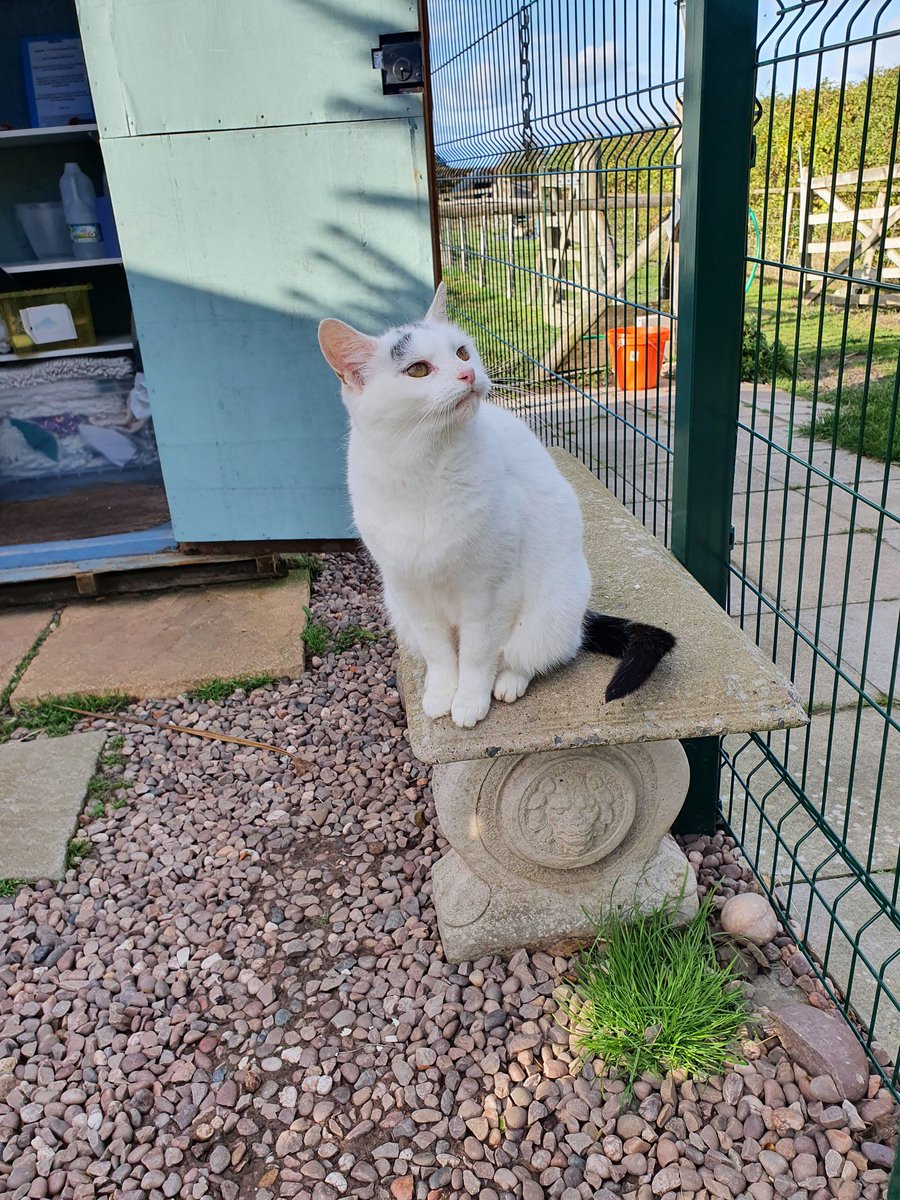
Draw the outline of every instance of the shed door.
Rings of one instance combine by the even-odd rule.
[[[372,331],[421,313],[431,290],[432,266],[421,96],[384,96],[370,56],[379,34],[416,29],[416,6],[402,0],[375,0],[356,13],[353,5],[304,0],[78,0],[80,23],[176,537],[183,542],[346,538],[353,533],[343,477],[344,416],[335,380],[318,351],[316,329],[321,317],[334,314]]]

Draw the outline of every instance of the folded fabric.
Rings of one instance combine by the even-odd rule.
[[[56,463],[59,458],[59,444],[57,438],[39,423],[14,418],[10,418],[10,424],[20,432],[30,448],[44,455]]]
[[[83,423],[79,428],[79,433],[84,443],[118,467],[123,467],[134,457],[137,451],[135,445],[128,436],[115,430]]]

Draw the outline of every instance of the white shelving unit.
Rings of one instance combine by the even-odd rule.
[[[98,127],[96,123],[36,128],[20,128],[0,131],[0,149],[24,147],[98,139]],[[11,353],[0,354],[0,364],[20,363],[48,358],[81,356],[134,350],[134,343],[129,333],[116,336],[100,337],[95,345],[48,350],[22,356]],[[35,260],[0,264],[1,269],[11,275],[30,275],[38,273],[102,268],[122,265],[123,259],[117,256],[92,259],[63,258],[50,260]],[[23,286],[28,287],[27,281],[23,281]]]
[[[33,260],[25,262],[6,264],[0,264],[0,269],[10,274],[19,274],[72,269],[79,268],[95,268],[116,265],[120,265],[123,261],[121,257],[106,257],[94,259],[80,259],[70,258],[54,260]]]
[[[85,124],[35,128],[24,128],[8,130],[0,130],[0,145],[25,146],[77,140],[97,133],[97,124]]]
[[[130,337],[100,337],[94,346],[80,346],[50,350],[22,356],[11,354],[0,354],[0,363],[21,363],[49,358],[91,355],[101,353],[130,351],[134,348],[134,344]]]

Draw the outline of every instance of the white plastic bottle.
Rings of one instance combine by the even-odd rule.
[[[68,225],[74,257],[78,259],[94,259],[104,257],[105,251],[96,206],[96,194],[93,184],[76,163],[66,163],[60,182],[60,190],[65,218]]]

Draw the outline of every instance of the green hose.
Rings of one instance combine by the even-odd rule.
[[[761,246],[761,236],[759,224],[756,216],[753,210],[749,208],[749,216],[755,231],[755,243],[754,258],[758,260]],[[745,295],[748,293],[754,281],[758,267],[758,262],[755,261],[745,288]]]

